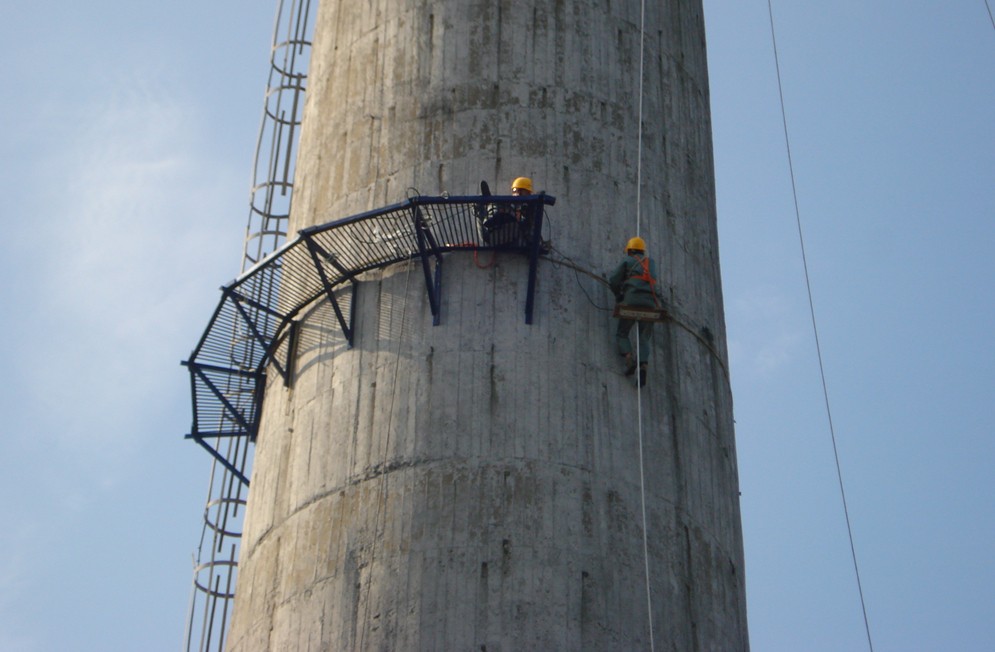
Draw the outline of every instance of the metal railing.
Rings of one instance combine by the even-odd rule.
[[[516,252],[529,258],[528,284],[524,316],[527,323],[532,323],[538,257],[547,251],[542,235],[545,206],[555,204],[554,196],[540,194],[528,197],[415,197],[399,204],[302,230],[293,241],[287,242],[222,288],[222,297],[189,359],[182,363],[190,370],[193,422],[188,438],[201,445],[224,471],[221,496],[209,501],[204,520],[215,537],[211,548],[219,554],[197,568],[208,576],[206,580],[195,578],[196,590],[206,595],[202,620],[200,649],[223,648],[230,602],[233,597],[241,531],[229,526],[232,511],[244,510],[243,492],[249,487],[250,444],[255,441],[268,368],[276,370],[288,385],[293,380],[295,348],[301,321],[308,308],[323,300],[328,302],[347,342],[351,345],[355,335],[352,306],[359,275],[413,258],[420,261],[435,325],[440,324],[443,254],[451,251],[496,250]],[[193,639],[192,631],[188,631],[188,649]]]
[[[355,291],[357,277],[366,272],[411,259],[420,260],[435,322],[441,320],[442,253],[463,250],[505,250],[527,255],[530,261],[525,320],[532,321],[537,260],[545,248],[541,235],[545,206],[555,203],[553,196],[542,194],[527,197],[416,197],[395,205],[302,230],[299,235],[222,288],[222,298],[189,359],[183,363],[191,372],[194,426],[188,436],[206,448],[242,485],[250,484],[239,463],[214,445],[218,439],[242,438],[254,441],[266,367],[271,366],[290,384],[293,373],[293,350],[299,314],[318,300],[328,300],[347,341],[352,344],[354,333],[351,304],[342,305],[343,293]],[[248,401],[234,401],[225,390],[234,380],[253,384]],[[234,354],[232,333],[238,333]]]

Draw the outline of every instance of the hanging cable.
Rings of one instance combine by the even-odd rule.
[[[638,96],[637,150],[637,171],[636,194],[636,224],[635,235],[640,236],[641,208],[641,171],[643,118],[644,74],[644,45],[645,23],[645,0],[641,0],[640,29],[640,42]]]
[[[386,492],[385,488],[388,474],[388,460],[391,430],[392,426],[397,383],[399,372],[410,275],[414,259],[408,260],[402,297],[400,321],[397,332],[397,347],[394,359],[394,372],[390,392],[390,401],[387,413],[387,422],[384,437],[384,444],[380,467],[380,475],[377,492],[376,511],[374,526],[374,536],[371,546],[371,555],[366,590],[366,600],[363,610],[363,619],[360,629],[360,641],[358,649],[365,649],[365,636],[368,628],[370,603],[372,598],[370,588],[375,567],[375,561],[378,541],[382,547],[383,536],[380,532],[381,520],[385,512]]]
[[[644,465],[642,415],[642,359],[640,345],[639,329],[637,325],[636,332],[637,395],[638,457],[640,481],[643,556],[649,640],[651,652],[655,651],[650,573],[649,564]],[[637,164],[635,227],[636,236],[640,235],[641,211],[641,191],[642,179],[641,170],[642,150],[644,79],[645,0],[641,0],[640,7],[639,69],[638,86]]]
[[[854,569],[869,649],[874,652],[866,606],[861,583],[852,529],[849,515],[832,415],[819,338],[804,241],[794,172],[793,167],[782,85],[771,0],[768,0],[768,5],[772,42],[787,156],[795,213],[811,319],[823,392],[825,406],[834,454],[837,474]]]
[[[651,590],[648,547],[644,464],[643,441],[642,412],[641,406],[642,376],[643,371],[641,367],[639,327],[634,328],[636,332],[637,391],[637,423],[639,435],[638,440],[638,457],[640,481],[642,528],[642,537],[646,598],[651,652],[655,651]]]
[[[991,7],[989,3],[989,0],[985,0],[985,4],[991,21],[992,23],[993,29],[995,29],[995,16],[993,16],[993,13]]]

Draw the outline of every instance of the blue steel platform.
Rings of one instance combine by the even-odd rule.
[[[193,415],[192,432],[186,436],[201,445],[247,487],[248,444],[255,441],[267,367],[275,369],[287,383],[291,381],[294,352],[302,311],[323,299],[327,299],[349,344],[353,344],[354,330],[352,305],[358,275],[411,259],[420,259],[435,325],[439,323],[443,254],[451,251],[496,250],[517,252],[529,258],[528,291],[524,310],[526,323],[532,323],[538,257],[545,252],[541,238],[545,206],[553,205],[556,198],[542,193],[525,197],[497,196],[415,197],[398,204],[302,230],[299,234],[222,289],[222,298],[189,359],[182,363],[190,371]],[[344,309],[339,301],[344,299],[350,304]]]

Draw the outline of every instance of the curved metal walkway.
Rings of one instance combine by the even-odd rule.
[[[528,290],[524,314],[527,324],[532,322],[538,256],[545,252],[541,236],[545,206],[555,204],[555,197],[542,193],[528,197],[492,196],[444,197],[415,197],[401,203],[306,229],[223,288],[221,300],[189,359],[183,363],[190,371],[193,415],[192,432],[186,436],[201,445],[247,487],[248,443],[255,441],[267,367],[275,368],[287,384],[292,381],[294,353],[302,311],[323,299],[327,299],[350,346],[354,339],[353,302],[358,275],[410,259],[420,259],[435,325],[440,323],[440,294],[442,290],[442,253],[463,250],[498,250],[519,252],[529,258]]]

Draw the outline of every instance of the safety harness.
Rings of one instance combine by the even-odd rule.
[[[652,276],[649,270],[649,259],[644,256],[637,257],[636,264],[630,266],[628,278],[642,280],[648,283],[655,295],[655,287],[656,281]],[[642,270],[640,274],[635,274],[632,272],[636,269],[637,265],[641,267]]]
[[[618,318],[640,321],[665,321],[666,313],[656,292],[656,280],[649,271],[649,260],[645,255],[637,256],[636,262],[629,268],[627,279],[636,279],[641,280],[649,284],[651,293],[654,299],[655,308],[628,305],[617,302],[612,315]]]

